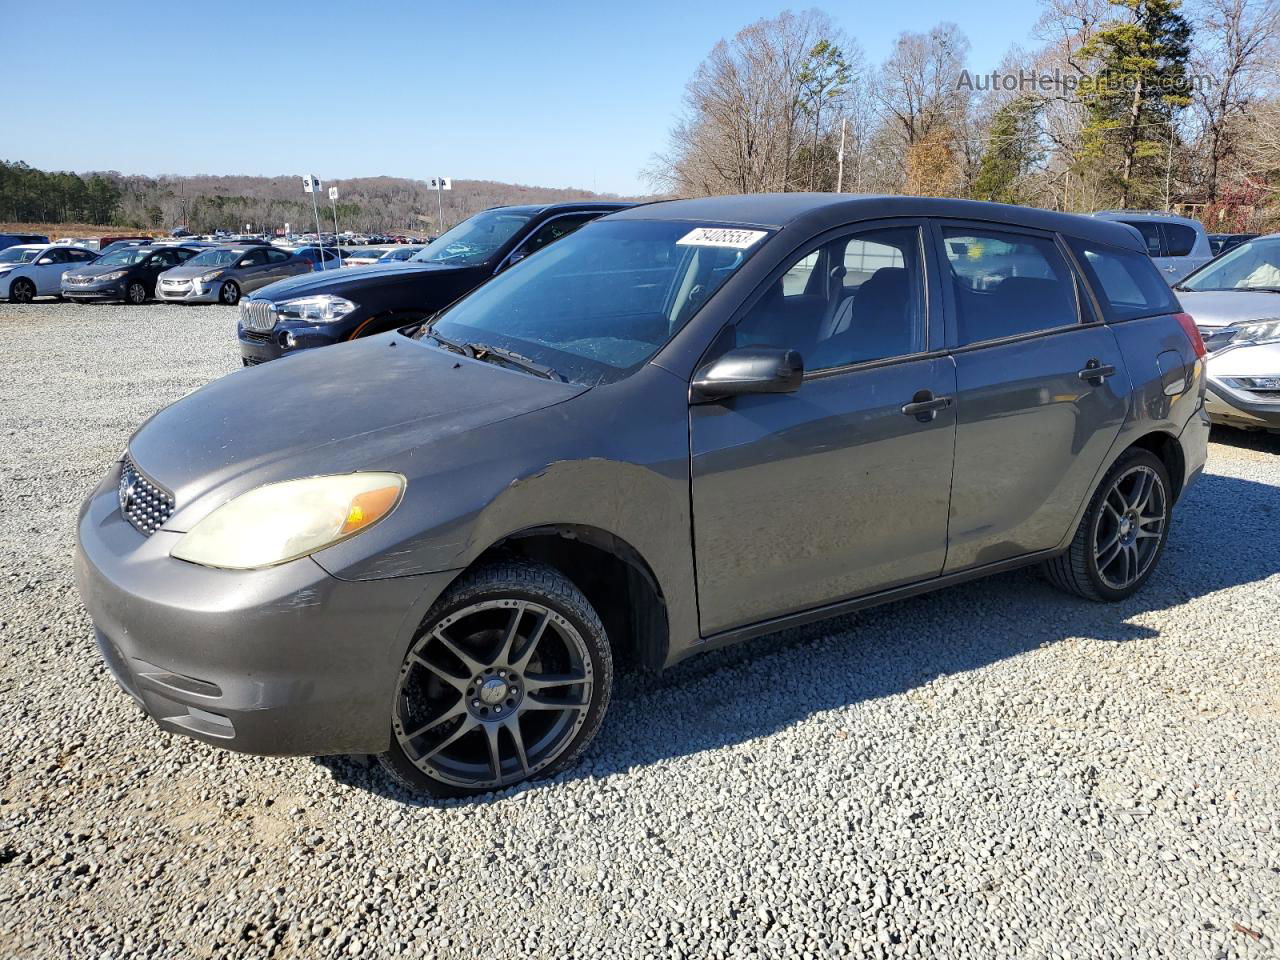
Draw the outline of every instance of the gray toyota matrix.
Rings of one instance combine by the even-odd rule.
[[[608,708],[615,662],[660,667],[727,643],[1035,562],[1055,585],[1092,600],[1121,600],[1141,587],[1160,561],[1177,499],[1204,467],[1208,432],[1201,338],[1128,228],[1096,219],[955,199],[790,194],[669,201],[634,207],[599,219],[493,279],[424,324],[228,375],[157,413],[140,428],[80,512],[76,576],[113,676],[163,728],[237,750],[273,754],[375,753],[404,785],[441,794],[484,792],[565,768],[590,744]]]

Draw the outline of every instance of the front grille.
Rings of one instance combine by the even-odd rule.
[[[71,285],[88,285],[94,283],[97,278],[95,277],[74,276],[65,278],[66,282]]]
[[[127,453],[122,464],[118,495],[122,513],[138,531],[149,537],[169,519],[176,505],[173,496],[141,473]]]
[[[165,288],[173,290],[188,290],[191,286],[191,281],[181,280],[164,280],[161,285]]]
[[[262,360],[264,359],[256,358],[242,357],[242,363],[244,367],[249,367],[259,365],[266,361]]]
[[[246,339],[261,342],[270,342],[271,338],[270,333],[256,331],[254,330],[245,329],[243,332]]]
[[[241,320],[245,329],[263,332],[269,332],[274,328],[277,319],[275,305],[271,301],[263,300],[246,300],[241,302]]]

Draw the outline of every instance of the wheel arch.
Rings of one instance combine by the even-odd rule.
[[[602,619],[619,665],[658,670],[666,660],[671,640],[666,598],[650,565],[630,543],[605,529],[581,524],[540,524],[511,533],[489,546],[472,561],[468,570],[498,559],[516,556],[546,564],[561,572],[582,591]]]
[[[1162,461],[1168,473],[1172,487],[1172,503],[1176,503],[1180,497],[1184,486],[1186,462],[1185,455],[1177,437],[1165,430],[1154,430],[1132,441],[1117,457],[1134,448],[1144,449],[1152,453]]]

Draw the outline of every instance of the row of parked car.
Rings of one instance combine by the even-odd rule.
[[[301,247],[291,250],[256,241],[210,246],[181,241],[158,246],[120,240],[100,254],[70,246],[22,244],[0,251],[0,290],[19,303],[50,294],[77,301],[121,300],[138,305],[153,297],[167,302],[240,304],[239,347],[243,364],[250,367],[301,350],[382,333],[427,318],[497,274],[590,221],[630,205],[626,203],[570,203],[500,207],[477,214],[428,245],[370,249]],[[1210,237],[1198,221],[1156,212],[1103,210],[1094,217],[1120,223],[1132,232],[1198,325],[1209,351],[1208,408],[1216,421],[1238,427],[1280,430],[1280,293],[1280,236],[1228,235],[1214,258]],[[1043,262],[1030,247],[1014,245],[992,260],[990,247],[972,250],[964,240],[952,238],[944,244],[951,266],[980,290],[996,290],[1010,277],[1045,279]],[[865,251],[853,268],[862,269],[876,258]],[[366,265],[360,271],[331,269],[344,263]],[[797,270],[795,283],[808,276]]]

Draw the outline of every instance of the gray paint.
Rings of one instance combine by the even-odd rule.
[[[1089,325],[963,350],[946,347],[947,306],[931,278],[927,354],[807,376],[797,392],[690,404],[690,382],[721,327],[751,305],[764,283],[799,247],[831,229],[869,219],[939,216],[1056,230],[1139,250],[1131,230],[1099,220],[964,201],[794,195],[669,202],[620,211],[614,219],[656,218],[765,225],[773,235],[649,364],[621,382],[592,388],[561,384],[471,360],[392,333],[231,374],[162,411],[136,432],[129,449],[140,467],[177,497],[178,509],[163,530],[146,541],[119,517],[112,473],[85,504],[76,569],[84,602],[127,666],[135,660],[216,683],[225,693],[214,703],[168,689],[143,700],[165,726],[240,749],[268,752],[381,751],[387,743],[391,679],[417,622],[447,584],[494,543],[534,527],[600,531],[638,557],[665,601],[669,663],[713,645],[1045,557],[1065,548],[1101,474],[1132,442],[1157,431],[1181,443],[1184,483],[1201,470],[1205,457],[1204,374],[1177,322],[1170,317]],[[397,471],[409,479],[404,501],[386,521],[315,556],[262,571],[236,573],[195,567],[166,556],[179,534],[221,503],[262,483],[359,469]],[[923,388],[955,401],[930,421],[904,415],[900,407]],[[1186,359],[1186,391],[1168,397],[1157,356],[1171,349]],[[181,719],[184,704],[231,717],[236,738],[196,719]],[[1091,358],[1117,367],[1113,377],[1094,385],[1076,376]]]

